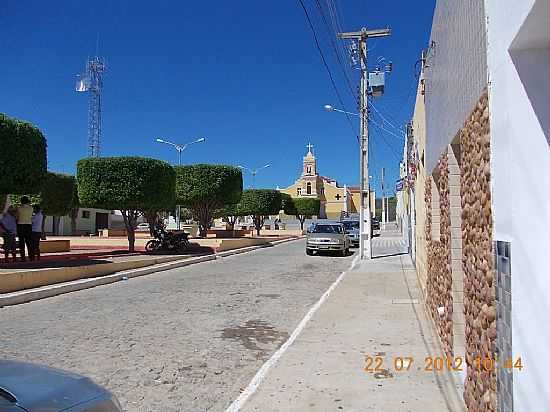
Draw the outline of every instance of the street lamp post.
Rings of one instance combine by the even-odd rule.
[[[159,138],[156,139],[156,142],[166,144],[171,146],[175,148],[178,153],[178,165],[181,166],[182,164],[182,154],[185,149],[190,145],[197,143],[205,142],[206,138],[202,137],[193,141],[183,144],[179,144],[175,143]],[[181,212],[181,206],[177,204],[176,215],[176,220],[177,230],[180,230],[181,224],[180,220]]]
[[[371,259],[372,255],[372,235],[371,210],[370,206],[371,200],[370,184],[368,170],[368,118],[365,106],[365,102],[362,97],[361,103],[362,109],[360,114],[350,112],[334,108],[333,106],[328,104],[323,107],[327,112],[337,112],[359,117],[360,119],[361,141],[360,139],[361,153],[360,180],[360,245],[359,255],[361,259]],[[361,87],[363,91],[361,96],[366,96],[364,73],[366,72],[363,69],[363,75],[361,79]]]
[[[270,167],[270,164],[267,164],[259,168],[253,169],[240,165],[236,166],[239,168],[243,170],[246,170],[250,172],[252,176],[252,183],[251,187],[254,188],[255,182],[255,177],[258,172],[263,169]]]

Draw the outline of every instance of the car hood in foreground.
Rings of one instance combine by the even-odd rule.
[[[61,411],[79,404],[104,395],[110,397],[110,393],[94,383],[88,378],[68,372],[47,367],[18,361],[0,360],[0,388],[14,396],[20,406],[31,411]]]

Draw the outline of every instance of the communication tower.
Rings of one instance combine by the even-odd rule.
[[[98,56],[93,56],[88,59],[85,73],[77,76],[76,89],[77,92],[88,92],[89,96],[88,113],[88,157],[100,157],[101,127],[101,97],[103,85],[103,74],[106,68],[105,62],[103,58]]]

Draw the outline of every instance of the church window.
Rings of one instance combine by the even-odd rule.
[[[302,188],[300,187],[298,187],[297,190],[297,195],[300,196],[301,196],[302,192]]]
[[[311,174],[311,167],[309,164],[307,167],[307,174]]]
[[[311,183],[309,181],[306,186],[306,192],[308,195],[312,193]]]

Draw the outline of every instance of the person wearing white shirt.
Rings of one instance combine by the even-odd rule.
[[[42,234],[42,230],[43,216],[41,209],[39,205],[33,205],[33,213],[31,221],[32,227],[32,235],[31,233],[32,247],[29,252],[29,256],[31,261],[35,260],[40,260],[40,242]]]
[[[14,207],[10,206],[6,212],[0,220],[0,230],[4,239],[4,244],[5,262],[8,263],[9,255],[11,252],[13,261],[14,263],[16,260],[16,240],[17,232],[16,211]]]

